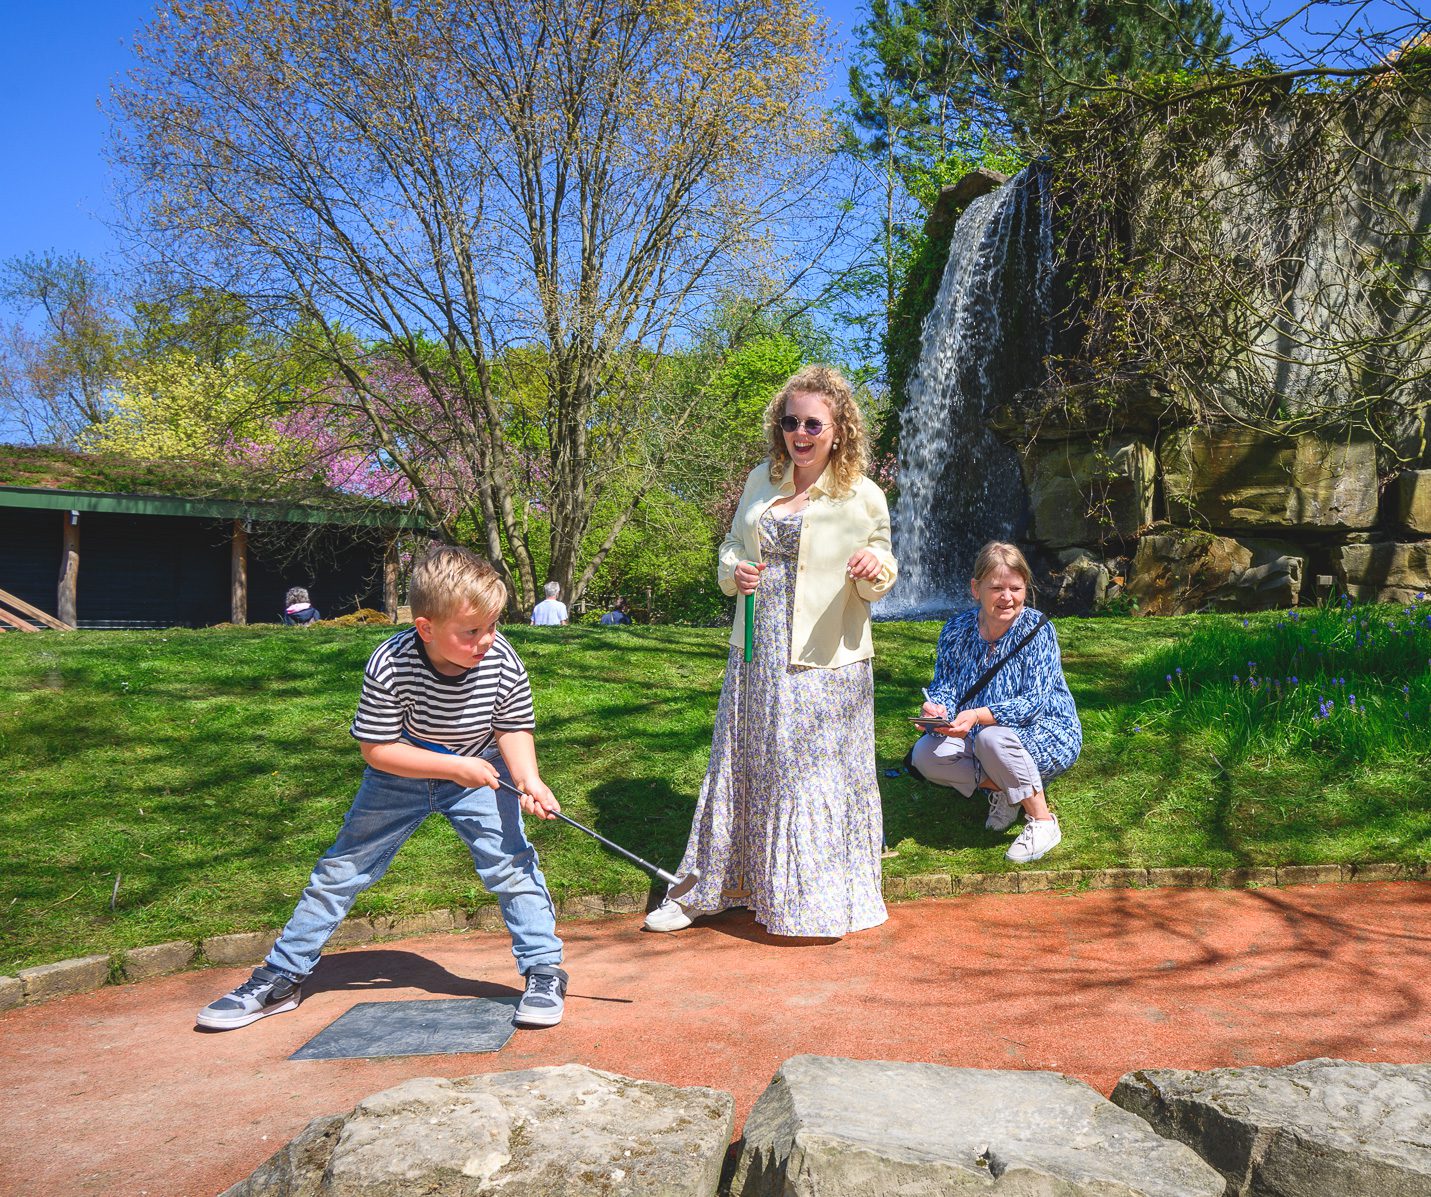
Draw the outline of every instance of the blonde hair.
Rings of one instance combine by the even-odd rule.
[[[827,469],[831,476],[832,494],[839,498],[851,492],[868,467],[870,454],[868,436],[862,414],[848,382],[839,370],[827,365],[814,364],[804,367],[791,376],[767,407],[766,421],[770,454],[770,477],[772,482],[780,482],[790,461],[779,421],[785,414],[786,402],[796,394],[807,393],[819,396],[830,408],[834,423],[835,444],[832,448]]]
[[[972,581],[976,585],[981,582],[996,569],[1002,567],[1010,569],[1024,581],[1029,597],[1033,596],[1034,588],[1031,570],[1022,552],[1014,545],[1008,542],[990,541],[981,548],[974,562]]]
[[[507,602],[507,590],[503,581],[488,561],[469,550],[454,546],[442,546],[432,550],[414,568],[409,589],[409,600],[414,618],[440,619],[455,614],[466,603],[477,615],[487,615],[501,610]]]

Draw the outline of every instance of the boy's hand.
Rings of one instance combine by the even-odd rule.
[[[442,758],[444,766],[453,781],[469,789],[490,788],[498,788],[499,775],[494,765],[479,757],[465,757],[455,756]]]
[[[541,778],[536,776],[522,780],[514,779],[514,785],[523,792],[518,804],[523,812],[545,819],[552,819],[561,808],[552,791]]]

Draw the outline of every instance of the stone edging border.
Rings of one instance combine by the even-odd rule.
[[[1422,881],[1431,879],[1431,864],[1368,863],[1364,864],[1295,865],[1215,869],[1196,867],[1039,870],[982,874],[936,873],[883,879],[883,896],[893,899],[1074,890],[1165,888],[1242,888],[1365,881]],[[15,976],[0,976],[0,1012],[51,999],[180,971],[195,964],[238,966],[258,964],[276,937],[277,931],[248,931],[136,948],[109,955],[95,955],[19,970]],[[470,915],[465,910],[442,909],[405,917],[346,918],[328,942],[332,946],[348,946],[418,935],[465,930],[502,931],[505,926],[495,904]],[[647,910],[650,892],[609,896],[590,895],[563,900],[557,908],[564,920],[632,915]]]

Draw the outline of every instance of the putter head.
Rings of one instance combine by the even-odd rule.
[[[699,870],[693,869],[678,879],[675,884],[668,889],[667,898],[671,900],[678,900],[694,888],[700,879]]]

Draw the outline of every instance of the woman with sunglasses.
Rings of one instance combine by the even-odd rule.
[[[696,917],[737,905],[747,905],[770,934],[830,938],[877,925],[887,918],[881,895],[882,820],[874,751],[870,604],[890,591],[897,574],[885,496],[865,474],[869,453],[864,423],[848,383],[837,370],[817,364],[794,374],[766,410],[769,457],[749,475],[730,532],[719,549],[718,581],[727,595],[755,595],[753,659],[745,662],[745,620],[736,616],[709,763],[680,872],[700,871],[700,882],[677,902],[668,899],[647,917],[650,931],[680,931]]]

